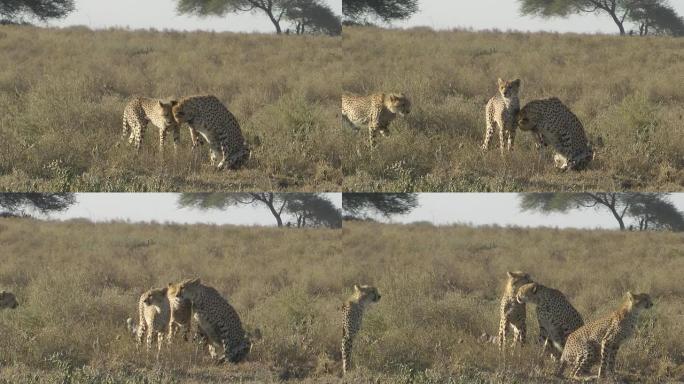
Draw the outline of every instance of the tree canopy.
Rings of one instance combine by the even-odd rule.
[[[321,33],[333,36],[341,35],[342,30],[342,26],[340,18],[336,15],[330,7],[319,0],[292,0],[291,4],[287,9],[284,17],[293,24],[294,29],[294,33],[299,35],[309,33]]]
[[[44,214],[55,211],[61,211],[66,209],[75,203],[76,199],[74,193],[1,193],[0,196],[0,213],[14,215],[21,214],[25,214],[27,210],[32,210]]]
[[[355,24],[366,23],[370,20],[379,20],[386,23],[396,20],[406,19],[418,11],[418,0],[343,0],[343,15],[347,24]]]
[[[74,0],[0,0],[0,19],[13,22],[21,22],[25,18],[34,18],[43,21],[54,18],[62,18],[74,10]]]
[[[596,209],[606,209],[611,213],[618,223],[620,230],[624,230],[628,228],[625,220],[633,220],[628,229],[648,230],[653,229],[663,229],[675,231],[684,231],[684,214],[677,209],[668,198],[668,194],[658,193],[526,193],[521,195],[520,207],[524,211],[536,211],[544,213],[560,212],[565,213],[571,210],[591,208]]]
[[[653,35],[661,35],[684,36],[684,18],[678,15],[672,7],[660,0],[641,0],[635,8],[629,15],[628,19],[636,25],[639,36]]]
[[[408,213],[418,206],[418,201],[417,194],[413,193],[344,193],[342,204],[345,215],[353,217],[360,217],[367,216],[371,214],[379,214],[385,217],[389,217],[393,215]]]

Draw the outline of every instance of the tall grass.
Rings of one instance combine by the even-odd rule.
[[[0,127],[0,191],[119,191],[264,190],[339,190],[341,181],[338,119],[336,115],[341,85],[340,39],[327,37],[255,35],[230,33],[133,31],[118,30],[92,31],[82,27],[62,29],[4,26],[0,30]],[[137,157],[131,147],[114,147],[121,134],[121,118],[126,99],[135,94],[163,98],[199,94],[215,94],[235,114],[253,151],[252,159],[245,168],[236,172],[218,172],[209,166],[207,149],[192,155],[188,130],[183,128],[179,153],[173,157],[170,143],[163,161],[157,156],[158,130],[149,125],[141,152]]]
[[[679,80],[684,69],[684,40],[665,37],[634,38],[567,34],[446,31],[437,32],[429,29],[391,30],[363,27],[348,27],[343,32],[343,91],[363,94],[380,91],[403,91],[413,100],[413,112],[408,116],[393,123],[392,137],[381,140],[378,150],[372,155],[363,147],[365,137],[349,130],[345,133],[342,160],[345,190],[424,191],[545,191],[625,190],[674,191],[684,189],[684,126],[680,123],[684,109],[684,93]],[[515,152],[502,158],[496,149],[483,154],[480,150],[485,128],[484,109],[487,100],[496,93],[497,77],[507,79],[522,78],[521,101],[557,96],[578,115],[596,152],[596,159],[587,171],[560,173],[554,169],[549,149],[541,157],[534,148],[531,134],[519,132]]]

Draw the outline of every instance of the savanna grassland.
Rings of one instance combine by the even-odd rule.
[[[383,298],[367,312],[354,352],[357,368],[349,379],[367,383],[378,376],[391,383],[542,383],[561,382],[552,376],[554,367],[550,360],[542,363],[537,360],[539,345],[535,343],[538,332],[534,305],[527,306],[528,344],[519,354],[502,359],[497,346],[480,340],[482,334],[496,335],[499,322],[499,299],[505,283],[507,269],[528,271],[534,280],[562,291],[588,322],[618,309],[628,290],[650,293],[655,306],[641,315],[634,336],[623,345],[618,354],[616,368],[623,383],[671,383],[684,381],[684,289],[681,284],[681,272],[684,268],[684,237],[675,233],[643,233],[600,230],[570,230],[451,226],[409,225],[345,222],[343,230],[344,275],[378,287]]]
[[[94,224],[85,221],[47,222],[25,219],[0,219],[0,288],[14,292],[21,306],[0,311],[0,383],[234,383],[269,383],[284,380],[313,383],[335,381],[340,368],[340,329],[339,308],[357,280],[342,269],[341,230],[312,229],[308,230],[198,225],[187,226],[175,225],[111,223]],[[158,362],[154,352],[137,351],[135,343],[125,326],[126,317],[137,317],[137,299],[144,290],[192,276],[200,276],[204,283],[215,287],[234,306],[248,332],[261,333],[245,363],[217,365],[191,344],[178,339],[171,349],[164,347]]]
[[[428,29],[392,30],[364,27],[350,27],[343,30],[343,92],[362,94],[381,91],[403,92],[412,99],[412,112],[406,118],[398,118],[390,129],[392,136],[381,140],[373,156],[365,147],[367,132],[354,133],[347,127],[343,155],[344,190],[363,191],[570,191],[603,190],[679,191],[684,189],[684,90],[680,81],[684,68],[684,39],[663,37],[638,38],[574,34],[435,31]],[[597,156],[587,171],[562,173],[554,170],[551,149],[541,154],[535,149],[531,134],[518,131],[514,152],[501,157],[498,148],[498,133],[491,150],[485,154],[480,150],[485,130],[485,103],[497,92],[496,79],[522,79],[520,95],[522,105],[529,100],[556,96],[569,106],[582,122]]]
[[[337,191],[342,183],[339,121],[336,116],[341,86],[340,38],[313,36],[302,37],[231,33],[105,30],[93,31],[83,27],[60,29],[8,26],[0,26],[0,191],[149,191],[270,190]],[[182,128],[180,149],[174,157],[170,139],[164,159],[158,156],[158,130],[149,124],[140,154],[126,145],[115,147],[122,130],[122,113],[128,97],[135,95],[164,98],[203,94],[215,94],[236,117],[252,150],[252,159],[239,171],[217,171],[209,165],[208,148],[192,154],[188,129]]]

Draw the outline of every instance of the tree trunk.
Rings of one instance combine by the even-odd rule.
[[[283,226],[282,218],[281,217],[281,213],[276,210],[273,203],[274,201],[273,197],[273,193],[270,193],[268,198],[263,198],[257,197],[258,200],[260,200],[265,203],[275,218],[277,223],[278,228]]]
[[[275,27],[276,28],[276,32],[278,35],[282,34],[281,25],[280,27],[279,21],[274,16],[271,10],[265,10],[269,18]]]
[[[626,34],[623,23],[617,16],[614,10],[609,10],[607,11],[615,23],[618,27],[620,32],[620,35],[624,36]]]

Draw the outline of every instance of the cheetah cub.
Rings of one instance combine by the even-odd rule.
[[[146,333],[146,346],[147,350],[151,349],[153,338],[157,336],[157,357],[159,354],[165,334],[166,335],[169,322],[170,312],[170,308],[166,288],[160,289],[152,289],[144,293],[140,296],[138,308],[139,312],[139,322],[137,328],[133,323],[132,319],[127,319],[127,324],[130,331],[134,333],[138,344],[142,343],[143,337]]]
[[[130,133],[129,143],[134,145],[137,151],[139,150],[144,134],[145,129],[149,122],[156,126],[159,130],[159,152],[163,152],[164,144],[168,131],[171,130],[173,134],[174,150],[176,150],[180,137],[180,131],[179,126],[174,119],[172,113],[172,107],[178,103],[175,101],[164,101],[145,97],[135,96],[130,99],[124,110],[123,117],[123,125],[122,140],[123,142]]]
[[[342,308],[343,316],[342,341],[341,351],[342,353],[342,367],[344,375],[351,367],[351,358],[353,339],[359,331],[361,327],[363,314],[367,306],[380,300],[381,296],[376,287],[365,285],[354,285],[354,293],[344,304]]]
[[[168,330],[168,342],[170,343],[178,331],[182,329],[184,341],[188,341],[192,323],[192,305],[190,301],[186,299],[182,299],[177,296],[178,292],[179,286],[170,282],[167,287],[167,296],[170,307],[170,314]]]
[[[520,109],[520,104],[518,95],[521,82],[520,78],[512,81],[505,81],[499,78],[497,81],[498,85],[498,93],[489,100],[485,108],[486,116],[486,129],[484,141],[482,145],[483,150],[488,150],[493,134],[498,128],[501,153],[503,154],[506,147],[510,152],[513,148],[516,126],[516,116]],[[505,145],[507,141],[507,148]]]
[[[341,100],[342,116],[354,127],[360,129],[368,128],[369,134],[369,144],[371,148],[375,147],[378,133],[385,137],[389,135],[389,126],[397,115],[403,116],[409,114],[411,110],[411,102],[404,94],[398,93],[376,93],[368,96],[348,95],[343,95]]]
[[[2,290],[4,291],[0,291],[0,309],[8,308],[13,309],[18,308],[19,304],[14,294],[10,292],[6,291]]]
[[[578,329],[568,337],[561,358],[561,362],[557,375],[562,375],[567,363],[573,366],[573,378],[581,379],[589,374],[591,367],[600,362],[598,377],[604,377],[614,372],[614,367],[616,355],[621,344],[632,335],[640,312],[653,306],[650,296],[646,294],[634,294],[628,291],[627,299],[619,309],[610,315],[587,324]]]
[[[501,351],[505,348],[506,338],[509,331],[513,331],[513,339],[511,345],[513,345],[517,342],[524,345],[526,338],[526,304],[518,302],[516,298],[517,289],[526,284],[533,283],[528,273],[517,271],[512,272],[508,270],[507,275],[508,279],[501,299],[500,310],[500,323],[498,335],[498,344]]]

